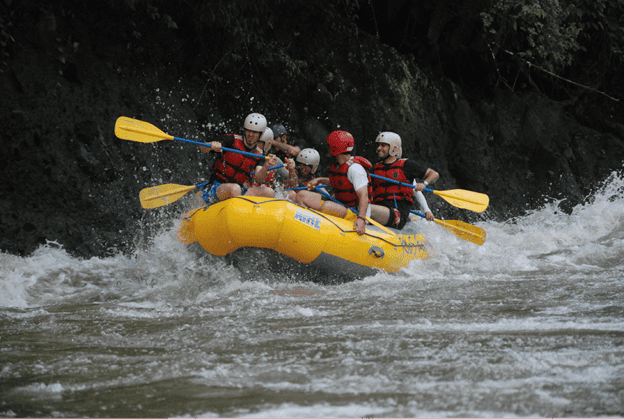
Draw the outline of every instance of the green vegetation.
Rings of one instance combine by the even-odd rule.
[[[549,95],[560,96],[577,95],[588,89],[609,91],[613,90],[624,91],[617,83],[624,56],[624,0],[477,0],[469,2],[461,0],[442,0],[418,2],[396,0],[389,3],[388,10],[394,5],[398,8],[394,13],[386,13],[387,18],[380,26],[403,29],[397,38],[397,31],[380,28],[381,39],[396,46],[402,53],[411,53],[420,61],[440,70],[448,77],[465,86],[477,82],[480,90],[504,83],[513,90],[520,90],[522,85],[536,87]],[[368,17],[363,20],[369,23],[369,32],[376,32],[370,21],[381,21],[380,16]],[[380,0],[374,12],[380,15],[383,11]]]
[[[511,56],[500,60],[511,69],[519,65],[512,60],[514,54],[526,64],[535,66],[551,75],[570,78],[577,83],[582,83],[593,88],[609,89],[610,85],[607,77],[614,76],[621,67],[624,56],[624,0],[498,0],[481,13],[487,41],[498,54],[494,55],[499,59],[502,51]]]
[[[358,45],[358,35],[365,31],[432,68],[437,69],[461,85],[475,83],[489,91],[502,83],[515,91],[525,86],[537,87],[553,95],[580,94],[579,85],[595,90],[622,90],[616,83],[624,59],[624,0],[426,0],[315,0],[188,0],[181,2],[158,0],[108,0],[90,8],[122,14],[128,23],[130,41],[141,39],[140,21],[149,21],[171,30],[183,31],[189,39],[200,44],[205,62],[213,63],[212,67],[203,69],[204,76],[216,83],[234,71],[249,78],[256,77],[256,88],[267,91],[272,84],[271,74],[278,72],[285,90],[297,89],[301,81],[323,77],[316,73],[315,59],[326,59],[330,53],[332,40],[350,38]],[[20,27],[37,21],[37,13],[64,13],[86,4],[78,0],[66,0],[51,4],[6,0],[0,3],[0,37],[2,68],[6,65],[11,49],[16,47],[15,36]]]

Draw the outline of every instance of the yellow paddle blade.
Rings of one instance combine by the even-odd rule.
[[[195,186],[188,186],[173,184],[166,184],[148,188],[141,190],[139,195],[142,207],[148,209],[155,208],[167,205],[176,201],[195,188]]]
[[[379,228],[383,231],[393,236],[396,236],[396,234],[371,218],[370,217],[366,217],[366,220],[373,225]]]
[[[181,221],[180,225],[177,232],[178,240],[183,243],[188,244],[193,243],[197,241],[194,231],[194,222],[191,221],[192,216],[201,208],[196,209],[186,213]]]
[[[434,219],[435,222],[441,225],[454,234],[458,237],[465,240],[469,241],[478,245],[482,245],[485,241],[486,237],[486,231],[481,228],[461,221],[453,220],[442,220]]]
[[[165,133],[153,125],[146,122],[122,116],[117,119],[115,126],[115,134],[118,138],[133,141],[145,143],[150,143],[165,140],[173,140],[174,137]]]
[[[366,221],[382,230],[383,231],[392,236],[397,236],[396,234],[370,217],[365,217]],[[356,212],[349,209],[348,208],[347,213],[347,214],[344,218],[350,221],[355,221],[357,216]],[[334,214],[329,213],[333,216]]]
[[[464,190],[456,189],[457,190],[439,191],[434,190],[433,193],[441,197],[452,205],[461,208],[480,213],[486,210],[489,204],[489,198],[486,194]]]

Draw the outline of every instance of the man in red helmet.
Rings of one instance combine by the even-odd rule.
[[[330,148],[330,154],[337,160],[330,168],[329,177],[321,177],[313,179],[308,183],[308,188],[313,188],[320,184],[331,184],[336,200],[342,202],[344,206],[331,201],[323,201],[320,194],[308,191],[302,191],[297,194],[297,201],[300,205],[340,217],[354,220],[354,228],[359,235],[365,234],[366,217],[370,216],[370,209],[369,202],[372,195],[372,186],[368,172],[372,167],[371,163],[362,157],[350,155],[355,145],[353,135],[345,131],[334,131],[327,137],[327,142]],[[357,209],[358,215],[351,211],[347,207]]]

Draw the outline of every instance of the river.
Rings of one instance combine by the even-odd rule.
[[[310,281],[295,271],[266,270],[260,262],[243,268],[176,241],[174,228],[168,225],[132,255],[85,259],[72,257],[53,240],[26,258],[0,252],[0,417],[432,417],[480,416],[603,417],[624,416],[624,178],[614,172],[586,203],[567,216],[552,202],[524,216],[502,223],[487,221],[475,223],[488,232],[483,247],[459,239],[435,223],[417,222],[436,253],[434,258],[415,262],[398,274],[379,273],[361,280],[329,285]]]

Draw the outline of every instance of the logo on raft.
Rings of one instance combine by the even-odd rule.
[[[315,229],[319,231],[322,218],[308,211],[301,209],[297,209],[295,216],[294,214],[294,219]]]
[[[414,235],[409,235],[401,238],[401,244],[403,253],[412,254],[416,254],[420,252],[426,251],[425,241],[416,239]]]

